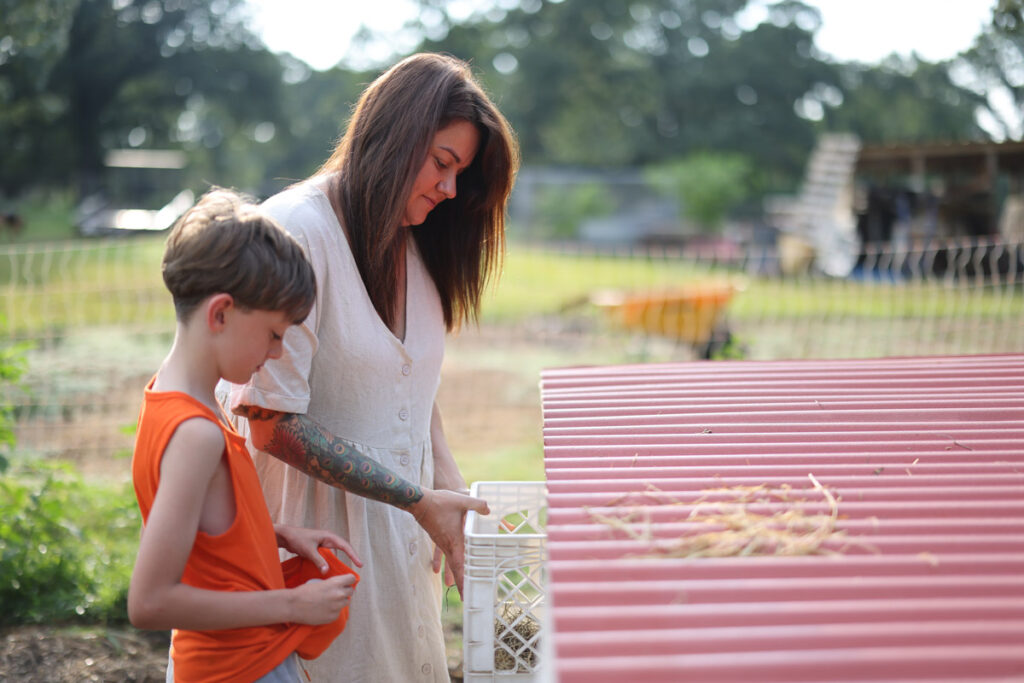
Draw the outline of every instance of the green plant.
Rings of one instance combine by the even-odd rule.
[[[542,188],[538,202],[538,212],[541,221],[548,226],[548,236],[559,239],[571,239],[578,235],[580,224],[588,218],[598,218],[607,216],[614,212],[616,207],[615,201],[610,195],[607,187],[597,182],[586,182],[568,188],[562,186]]]
[[[742,360],[746,358],[748,353],[748,343],[743,340],[737,338],[731,334],[727,334],[718,339],[714,339],[708,344],[707,353],[709,360]]]
[[[736,154],[699,152],[680,159],[648,168],[645,172],[648,183],[662,194],[679,202],[682,213],[708,232],[718,228],[729,212],[743,202],[747,198],[749,181],[752,171],[752,164],[746,157]]]
[[[69,190],[44,190],[40,189],[28,193],[17,202],[8,202],[0,204],[4,209],[19,216],[24,227],[18,235],[6,234],[0,240],[0,244],[9,242],[22,243],[48,242],[74,239],[77,236],[74,229],[74,218],[73,193]]]
[[[14,408],[10,400],[8,391],[20,390],[19,381],[26,369],[25,352],[28,348],[28,344],[19,344],[11,346],[0,348],[0,396],[6,397],[0,405],[0,445],[8,450],[15,445],[15,437],[12,424]],[[8,466],[8,460],[6,454],[0,451],[0,476],[4,473]]]
[[[138,534],[138,517],[129,487],[88,484],[67,465],[37,461],[12,463],[7,474],[0,481],[0,603],[5,607],[0,613],[0,625],[78,621],[124,621],[126,595]]]

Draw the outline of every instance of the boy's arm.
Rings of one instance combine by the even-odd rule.
[[[140,628],[159,629],[215,630],[289,622],[320,623],[333,619],[348,600],[332,593],[325,598],[312,589],[224,592],[201,589],[181,583],[181,578],[191,551],[210,484],[224,450],[224,437],[219,427],[207,419],[195,418],[184,422],[177,428],[162,457],[160,483],[142,537],[128,593],[128,613],[133,624]],[[331,604],[319,609],[310,602],[325,599]],[[340,583],[336,590],[345,592]]]
[[[234,412],[247,418],[253,446],[323,482],[361,496],[394,505],[411,513],[432,539],[450,558],[456,584],[461,592],[464,551],[463,518],[470,508],[484,515],[489,512],[485,501],[452,491],[424,488],[402,478],[379,463],[354,450],[316,422],[304,415],[275,411],[255,406],[240,406]]]

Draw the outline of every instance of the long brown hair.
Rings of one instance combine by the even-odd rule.
[[[472,163],[458,176],[456,197],[439,203],[423,224],[412,230],[425,264],[440,295],[448,331],[478,316],[481,296],[489,280],[499,274],[505,249],[505,209],[519,163],[518,147],[508,123],[475,80],[467,63],[444,54],[416,54],[397,63],[368,86],[356,103],[345,134],[318,173],[338,173],[330,191],[332,204],[343,220],[356,263],[376,311],[390,327],[395,315],[397,272],[405,245],[406,229],[401,225],[408,197],[436,132],[457,120],[471,121],[480,132],[480,145]]]

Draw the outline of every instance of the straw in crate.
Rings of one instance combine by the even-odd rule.
[[[471,494],[487,500],[492,514],[484,517],[471,511],[467,516],[465,532],[466,552],[463,605],[464,678],[467,682],[510,678],[525,681],[538,680],[542,613],[546,580],[546,564],[544,523],[546,515],[546,490],[543,482],[477,482],[471,486]]]

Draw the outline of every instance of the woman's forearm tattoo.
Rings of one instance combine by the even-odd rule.
[[[251,421],[270,420],[280,416],[273,430],[271,439],[267,446],[267,452],[317,480],[364,497],[405,508],[420,500],[423,495],[422,488],[400,477],[388,468],[353,449],[305,415],[277,412],[246,405],[239,413]]]

